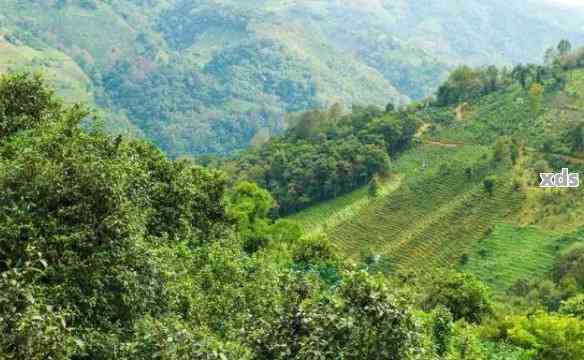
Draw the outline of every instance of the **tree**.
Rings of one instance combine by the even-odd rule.
[[[374,175],[371,179],[368,186],[368,193],[371,198],[374,198],[379,196],[381,187],[380,182],[378,175]]]
[[[453,321],[452,315],[446,307],[442,306],[438,306],[432,313],[432,335],[436,352],[439,357],[443,357],[448,350],[452,335],[454,322]]]
[[[569,316],[555,315],[540,312],[527,316],[516,316],[511,319],[509,328],[506,331],[508,338],[517,345],[535,352],[538,359],[561,360],[576,360],[584,358],[584,321]]]
[[[260,359],[268,359],[281,358],[284,353],[287,359],[401,359],[413,358],[422,351],[420,329],[417,327],[411,312],[401,304],[402,299],[397,295],[392,293],[382,278],[372,276],[364,272],[349,273],[339,286],[321,291],[315,289],[316,285],[313,280],[296,281],[291,284],[285,284],[288,291],[284,304],[285,311],[263,331],[254,344]]]
[[[543,98],[544,88],[540,83],[535,83],[530,86],[529,92],[529,97],[530,109],[534,117],[537,117],[541,111],[541,109]]]
[[[496,183],[496,179],[492,176],[489,176],[483,180],[483,185],[487,193],[492,196],[493,195]]]
[[[37,127],[58,115],[62,107],[55,97],[52,89],[48,87],[42,77],[38,74],[34,75],[27,73],[17,73],[0,77],[0,143],[5,138],[17,132]]]
[[[563,301],[560,307],[559,312],[566,315],[570,315],[580,319],[580,320],[584,320],[584,294],[579,294],[565,301]]]
[[[572,147],[575,152],[580,152],[584,151],[584,121],[575,121],[568,127],[567,136],[568,140]]]
[[[483,360],[487,358],[482,349],[479,338],[473,333],[473,327],[463,322],[453,325],[454,330],[452,334],[447,356],[445,358],[449,360]]]
[[[513,79],[517,81],[521,84],[522,88],[526,89],[528,84],[528,80],[530,75],[530,71],[528,67],[523,65],[524,64],[517,64],[513,69],[511,75]]]
[[[492,92],[496,91],[498,87],[499,71],[497,67],[495,66],[488,66],[485,72],[487,80],[487,90],[488,92]]]
[[[579,287],[584,288],[584,244],[580,243],[575,243],[562,252],[557,259],[553,269],[554,279],[558,282],[570,278],[574,279]]]
[[[563,56],[568,54],[572,49],[572,45],[568,40],[564,39],[560,41],[557,47],[557,49],[560,55]]]
[[[556,49],[552,47],[551,47],[547,49],[544,56],[544,61],[545,65],[549,66],[553,65],[557,58],[558,54],[556,51]]]
[[[240,229],[252,226],[258,221],[267,218],[270,211],[275,205],[273,198],[267,191],[260,188],[257,184],[246,181],[241,181],[229,192],[229,199],[228,212],[236,221],[239,225]]]
[[[491,295],[489,289],[479,280],[473,275],[466,273],[451,273],[446,276],[440,277],[433,283],[425,297],[424,306],[427,309],[432,309],[440,305],[446,307],[452,315],[455,321],[462,319],[472,323],[480,323],[483,317],[492,313]]]

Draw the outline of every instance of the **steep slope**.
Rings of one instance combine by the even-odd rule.
[[[167,0],[161,1],[139,0],[102,1],[90,0],[28,1],[4,0],[0,13],[0,30],[11,44],[43,51],[59,51],[73,59],[90,79],[88,86],[99,106],[116,115],[113,121],[128,117],[133,125],[172,155],[228,152],[245,147],[257,133],[278,133],[283,127],[284,113],[340,102],[344,105],[402,103],[430,95],[453,65],[461,63],[482,64],[488,62],[508,63],[537,59],[548,46],[565,37],[578,42],[583,37],[577,11],[568,12],[539,4],[493,0],[487,1],[357,0],[280,1],[276,0],[237,1],[231,0]]]
[[[309,231],[327,233],[341,252],[356,261],[367,261],[370,265],[392,272],[417,272],[426,273],[440,269],[460,269],[475,273],[501,295],[518,283],[543,279],[550,271],[558,254],[574,242],[581,241],[584,227],[584,187],[573,189],[540,189],[538,172],[559,170],[564,167],[580,174],[584,172],[584,156],[570,149],[567,143],[566,124],[581,118],[584,95],[584,70],[566,72],[567,84],[561,89],[547,88],[539,114],[533,115],[528,91],[515,85],[479,98],[467,106],[467,111],[462,119],[454,119],[458,106],[418,110],[418,115],[428,122],[419,132],[421,145],[413,148],[395,160],[383,187],[390,189],[377,198],[369,198],[365,187],[353,193],[295,214],[291,218]],[[502,141],[502,136],[515,139],[519,147],[518,154],[509,153]]]

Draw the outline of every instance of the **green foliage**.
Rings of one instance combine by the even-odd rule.
[[[0,144],[0,332],[0,354],[6,359],[98,359],[121,358],[198,359],[257,358],[313,359],[410,358],[425,351],[420,341],[422,332],[406,299],[390,290],[386,279],[345,271],[327,238],[302,238],[296,225],[283,221],[273,222],[267,217],[274,203],[268,192],[249,182],[241,182],[228,190],[223,174],[194,165],[187,160],[171,161],[158,150],[144,142],[113,138],[96,129],[84,130],[80,125],[85,113],[76,106],[70,108],[60,105],[56,111],[46,110],[39,115],[47,121],[31,123],[27,131],[17,131]],[[25,76],[16,78],[22,88],[34,87]],[[22,110],[34,109],[37,99],[33,96]],[[258,246],[254,239],[268,239]]]
[[[499,162],[504,160],[505,159],[510,156],[510,144],[508,140],[506,139],[501,138],[496,141],[494,148],[494,157],[495,161]]]
[[[424,307],[428,309],[432,309],[440,305],[446,307],[451,313],[455,321],[462,319],[474,323],[480,323],[483,318],[492,313],[492,303],[490,291],[485,285],[472,274],[464,273],[452,273],[436,280],[429,289],[424,302]]]
[[[580,294],[573,297],[563,302],[560,307],[559,312],[566,315],[570,315],[580,319],[580,320],[584,320],[584,294]]]
[[[0,142],[5,141],[6,138],[20,131],[30,129],[40,125],[60,110],[59,105],[54,99],[54,91],[48,87],[39,75],[32,75],[25,73],[18,73],[0,78]]]
[[[379,176],[375,175],[374,175],[369,182],[368,187],[368,193],[371,198],[374,198],[379,196],[381,186],[380,183]]]
[[[432,336],[435,346],[435,350],[437,355],[441,357],[445,355],[448,350],[449,345],[452,337],[453,327],[453,320],[452,315],[446,307],[442,306],[438,306],[433,310],[432,327]]]
[[[178,318],[167,318],[159,319],[145,318],[136,325],[134,342],[130,344],[124,352],[128,359],[142,359],[146,358],[157,359],[186,359],[209,360],[238,359],[247,360],[253,358],[250,350],[240,344],[222,341],[204,330],[190,329]]]
[[[529,96],[530,108],[532,113],[535,118],[540,114],[543,99],[544,87],[537,83],[531,85],[529,92]]]
[[[356,0],[324,5],[305,0],[281,4],[279,0],[245,2],[230,0],[210,1],[163,0],[156,2],[145,0],[71,0],[33,1],[5,0],[3,6],[0,71],[24,65],[19,54],[35,53],[26,68],[48,69],[62,86],[59,93],[92,99],[106,112],[109,124],[114,128],[128,128],[151,139],[172,157],[188,154],[225,154],[246,147],[257,133],[279,133],[283,128],[284,113],[340,102],[346,104],[402,105],[410,100],[421,100],[431,95],[452,67],[461,63],[514,63],[534,61],[546,46],[579,31],[579,25],[563,12],[538,4],[531,7],[521,4],[509,9],[496,2],[485,4],[477,0],[460,3],[454,0],[444,0],[441,4],[397,0],[393,6],[364,6]],[[501,85],[495,68],[485,68],[479,81],[487,91]],[[562,57],[564,66],[576,66],[581,59],[568,50]],[[465,93],[455,90],[446,92],[454,98],[466,98]],[[445,45],[440,47],[429,46],[428,40]],[[17,48],[16,55],[5,46]],[[475,93],[475,86],[463,87]]]
[[[495,190],[496,182],[496,178],[491,176],[484,179],[483,184],[484,188],[488,194],[492,196]]]
[[[263,189],[259,188],[256,184],[244,181],[239,183],[234,186],[229,195],[229,200],[230,204],[228,212],[235,218],[240,228],[246,228],[254,224],[259,220],[267,217],[270,211],[274,206],[274,202],[269,193]]]
[[[44,274],[46,266],[46,261],[41,259],[34,262],[28,262],[19,268],[14,268],[0,273],[0,329],[3,335],[0,341],[0,354],[7,359],[43,359],[50,358],[61,359],[68,358],[73,352],[75,345],[70,335],[71,331],[69,320],[73,315],[69,310],[62,308],[57,308],[44,303],[43,292],[38,288],[31,285],[31,280],[41,278]]]
[[[295,262],[304,265],[314,264],[322,262],[328,262],[334,260],[335,258],[334,252],[330,240],[324,236],[306,237],[301,239],[293,251],[293,258]]]
[[[580,243],[577,243],[564,250],[557,260],[553,271],[554,279],[558,282],[564,279],[571,278],[575,280],[577,285],[581,288],[584,288],[584,244]]]
[[[497,68],[493,66],[482,69],[475,69],[465,66],[460,66],[451,72],[446,82],[439,87],[436,96],[436,103],[440,106],[455,105],[464,102],[472,101],[483,95],[496,91],[500,88],[501,79]]]
[[[459,322],[454,327],[452,339],[450,343],[449,350],[446,359],[451,360],[469,360],[474,359],[478,360],[487,359],[486,355],[483,351],[478,338],[474,333],[472,327],[463,322]]]
[[[511,319],[507,332],[509,339],[518,345],[526,349],[534,350],[536,354],[536,359],[565,360],[574,360],[584,358],[584,321],[571,317],[541,313],[528,316],[518,316]]]
[[[323,111],[315,110],[295,116],[290,121],[290,129],[283,137],[272,139],[259,148],[250,150],[237,157],[232,164],[238,177],[254,181],[268,190],[279,204],[279,213],[285,214],[301,209],[315,202],[335,197],[366,184],[375,174],[384,173],[389,169],[390,157],[407,148],[416,130],[416,121],[410,114],[404,113],[383,114],[378,108],[360,108],[356,107],[351,114],[339,117],[334,111]]]
[[[569,53],[572,49],[572,46],[569,40],[564,39],[560,41],[557,47],[557,49],[560,55],[565,55]]]
[[[280,318],[269,327],[258,339],[258,353],[262,359],[331,359],[335,358],[356,359],[408,359],[423,351],[419,348],[420,334],[411,313],[403,304],[403,300],[393,294],[382,280],[363,273],[351,273],[338,288],[317,294],[311,284],[293,288],[285,302],[285,311]]]

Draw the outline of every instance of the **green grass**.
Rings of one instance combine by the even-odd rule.
[[[469,257],[469,262],[464,266],[464,270],[476,274],[496,291],[501,292],[506,290],[519,280],[526,280],[531,281],[543,278],[547,272],[551,270],[558,246],[558,233],[542,230],[535,227],[521,227],[510,224],[497,224],[491,234],[485,238],[473,244]]]
[[[368,186],[364,186],[348,194],[343,195],[329,201],[323,202],[291,216],[287,219],[294,221],[302,227],[306,233],[311,234],[326,232],[348,219],[352,217],[364,208],[373,204],[379,198],[371,198],[368,193]],[[385,196],[397,189],[401,183],[402,179],[402,175],[395,175],[383,180],[379,196]]]
[[[510,181],[503,180],[510,171],[510,164],[504,164],[494,168],[488,158],[488,149],[480,146],[447,147],[427,144],[410,150],[402,155],[392,166],[392,178],[386,185],[388,189],[381,197],[373,200],[368,199],[366,188],[362,188],[352,193],[306,210],[292,217],[310,231],[323,231],[329,234],[341,253],[355,260],[360,260],[365,255],[380,255],[387,259],[395,270],[422,269],[438,266],[458,266],[461,256],[470,250],[474,242],[485,236],[492,226],[517,211],[520,195],[512,191]],[[495,172],[500,177],[493,196],[486,194],[482,182],[485,177]],[[468,167],[473,167],[474,175],[469,179],[464,170]]]
[[[11,71],[22,71],[24,70],[41,72],[50,82],[54,86],[61,97],[71,102],[79,102],[92,103],[93,99],[89,91],[89,86],[90,80],[83,71],[70,57],[59,51],[50,49],[39,50],[24,46],[16,46],[5,41],[0,36],[0,73]]]

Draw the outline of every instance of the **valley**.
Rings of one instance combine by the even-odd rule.
[[[0,359],[247,360],[382,360],[580,360],[584,358],[584,186],[574,187],[574,175],[584,176],[584,7],[544,0],[509,1],[343,0],[1,0],[0,8]]]

